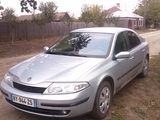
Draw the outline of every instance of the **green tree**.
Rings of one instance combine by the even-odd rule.
[[[13,44],[14,42],[14,33],[16,25],[17,20],[16,22],[17,18],[16,20],[15,10],[11,8],[7,8],[1,13],[2,17],[2,21],[7,22],[9,30],[9,31],[11,38]]]
[[[57,7],[55,3],[53,2],[49,2],[43,3],[44,2],[40,3],[39,10],[40,12],[41,10],[41,16],[45,21],[49,23],[49,22],[53,21],[54,17],[55,19],[55,14],[57,10]]]
[[[103,11],[103,10],[102,6],[94,5],[93,4],[90,8],[92,17],[92,22],[97,25],[99,26],[103,26],[105,21],[106,21],[106,19],[107,13]]]
[[[33,0],[21,0],[20,2],[21,8],[21,12],[25,12],[24,11],[28,13],[33,13],[34,15],[34,12],[37,8],[37,1]]]
[[[16,21],[16,19],[15,10],[11,8],[7,8],[0,14],[2,15],[2,19],[3,21],[11,23]]]
[[[81,10],[81,15],[79,19],[81,21],[85,22],[86,26],[91,22],[92,22],[92,15],[91,11],[90,6],[86,5],[84,5]]]
[[[40,3],[39,10],[41,13],[37,14],[38,15],[33,15],[33,19],[36,23],[40,25],[43,24],[47,23],[52,22],[55,17],[55,14],[57,10],[57,6],[53,3],[55,2],[49,2],[43,3],[44,2]]]
[[[86,23],[86,25],[90,23],[91,22],[92,22],[97,25],[99,26],[103,26],[104,24],[105,21],[106,23],[106,17],[108,14],[108,13],[103,11],[103,7],[98,5],[93,5],[87,6],[89,5],[84,5],[82,9],[80,20]]]
[[[0,7],[0,15],[3,9],[4,11],[4,8],[1,4]],[[1,18],[0,16],[0,20],[1,22]]]
[[[142,0],[142,1],[139,5],[137,9],[135,10],[135,14],[136,13],[145,17],[146,19],[146,24],[148,25],[152,24],[155,26],[153,27],[158,27],[158,25],[160,22],[160,0]]]
[[[0,10],[3,10],[4,9],[3,6],[0,5]]]
[[[41,28],[42,38],[44,38],[43,34],[42,31],[43,33],[42,29],[43,31],[42,27],[47,23],[48,23],[52,22],[55,17],[55,12],[56,14],[57,7],[54,2],[49,2],[43,3],[44,2],[40,3],[39,10],[41,13],[40,13],[36,15],[33,14],[33,22],[34,22],[40,26]]]

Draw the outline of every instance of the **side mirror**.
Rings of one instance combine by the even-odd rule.
[[[43,48],[45,52],[49,50],[49,48],[50,47],[46,46]]]
[[[120,59],[129,58],[130,57],[130,53],[128,52],[121,52],[116,55],[115,56],[116,59]]]

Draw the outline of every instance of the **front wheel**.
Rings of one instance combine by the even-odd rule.
[[[112,90],[111,86],[109,82],[105,81],[106,82],[102,82],[99,87],[97,93],[95,100],[94,107],[93,106],[92,116],[95,118],[101,119],[105,117],[110,105],[112,98]]]
[[[140,72],[140,77],[146,77],[148,75],[149,67],[149,61],[147,57],[146,57],[143,64],[143,68],[141,74]]]

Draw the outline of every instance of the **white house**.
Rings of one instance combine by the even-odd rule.
[[[111,17],[117,18],[117,22],[116,26],[123,27],[131,28],[134,29],[139,28],[143,28],[144,26],[144,17],[141,16],[131,12],[125,11],[120,9],[120,4],[116,4],[118,5],[114,6],[111,8],[105,11],[111,14],[113,16]]]

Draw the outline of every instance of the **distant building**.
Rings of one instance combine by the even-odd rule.
[[[131,12],[125,11],[120,9],[120,4],[118,3],[117,5],[112,7],[105,11],[112,15],[112,17],[117,18],[117,22],[116,26],[121,27],[125,27],[133,29],[142,28],[144,27],[144,17],[141,16]]]
[[[32,21],[33,17],[32,19],[32,15],[22,15],[17,17],[19,21]]]
[[[58,22],[62,22],[68,19],[70,19],[70,17],[68,13],[66,12],[57,12],[55,15],[55,19],[54,17],[53,21]]]
[[[57,12],[54,17],[53,20],[55,22],[62,22],[70,18],[69,14],[66,12]],[[22,15],[18,17],[18,20],[21,21],[32,21],[33,17],[32,15]]]

